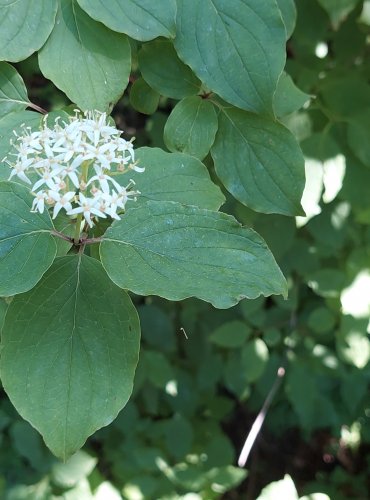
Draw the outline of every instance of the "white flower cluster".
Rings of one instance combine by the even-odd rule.
[[[31,211],[43,212],[48,205],[53,207],[53,219],[63,208],[68,215],[81,214],[89,226],[93,227],[93,219],[97,217],[120,219],[118,212],[125,209],[126,202],[140,193],[131,189],[135,183],[132,179],[124,188],[112,177],[132,170],[143,172],[144,168],[139,168],[135,162],[132,142],[121,138],[121,132],[107,122],[107,114],[96,111],[86,112],[82,116],[77,110],[75,115],[70,117],[68,122],[56,119],[53,128],[49,128],[46,116],[40,131],[33,131],[28,127],[23,126],[24,134],[16,136],[12,144],[16,151],[13,155],[17,158],[14,163],[5,159],[12,169],[9,179],[15,176],[33,187],[31,191],[35,197]],[[32,183],[29,177],[34,178]]]

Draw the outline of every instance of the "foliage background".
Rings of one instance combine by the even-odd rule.
[[[282,121],[298,138],[305,156],[307,182],[303,205],[308,217],[295,220],[281,215],[261,215],[246,208],[225,192],[228,201],[222,209],[258,231],[265,238],[289,282],[289,299],[275,298],[244,301],[230,310],[219,310],[192,298],[175,304],[156,298],[133,297],[139,309],[143,336],[141,356],[132,399],[112,425],[97,432],[67,465],[59,462],[48,452],[35,430],[19,418],[3,392],[0,407],[1,446],[0,451],[1,497],[8,500],[64,498],[69,500],[98,499],[198,499],[277,498],[277,490],[260,490],[288,474],[294,479],[295,489],[288,480],[269,488],[285,487],[285,500],[321,491],[334,500],[368,498],[370,454],[370,403],[368,389],[370,377],[369,311],[370,267],[370,148],[370,72],[370,3],[361,1],[297,0],[297,24],[288,44],[287,72],[305,95],[296,90],[294,105],[288,100],[282,103]],[[137,144],[177,149],[166,136],[167,118],[179,99],[162,96],[141,77],[137,56],[141,43],[131,42],[136,59],[128,90],[112,111],[116,121],[128,136],[135,135]],[[30,100],[47,109],[58,109],[69,104],[66,96],[41,74],[35,55],[15,65],[27,84]],[[235,467],[237,454],[273,383],[279,366],[284,366],[287,372],[247,465],[247,474]],[[211,157],[207,155],[204,161],[217,182]]]

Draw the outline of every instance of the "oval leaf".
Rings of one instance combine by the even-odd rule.
[[[64,460],[82,446],[87,438],[98,429],[109,424],[126,403],[132,391],[134,374],[138,359],[140,331],[137,313],[128,295],[111,282],[98,261],[87,256],[76,255],[58,258],[39,284],[31,291],[15,298],[9,306],[2,335],[1,377],[5,390],[19,413],[38,430],[53,453]]]
[[[180,300],[193,296],[212,303],[215,307],[223,308],[231,307],[245,297],[255,298],[261,295],[286,294],[286,282],[271,253],[262,238],[252,230],[244,228],[231,216],[194,207],[186,207],[177,203],[149,202],[139,208],[129,210],[121,220],[114,222],[104,235],[100,250],[102,263],[111,279],[119,286],[142,295],[158,295],[171,300]]]
[[[146,168],[145,173],[130,172],[130,177],[136,182],[136,186],[141,194],[137,199],[137,203],[144,203],[149,200],[158,201],[173,201],[188,205],[194,205],[205,209],[218,210],[225,200],[221,190],[211,180],[207,169],[200,161],[193,157],[178,153],[168,153],[158,148],[143,147],[136,151],[136,156],[139,165]],[[115,177],[123,185],[127,185],[127,175]]]
[[[211,153],[215,163],[216,173],[230,193],[242,203],[257,211],[267,213],[279,213],[285,215],[303,215],[300,203],[305,183],[304,160],[298,144],[292,134],[282,125],[278,122],[235,109],[228,108],[221,111],[219,117],[219,128]]]
[[[95,109],[103,111],[110,110],[123,93],[127,85],[131,67],[130,45],[126,36],[113,32],[100,23],[93,20],[75,3],[70,0],[61,0],[55,26],[47,42],[39,53],[39,62],[42,73],[67,95],[71,101],[75,103],[82,109]]]
[[[32,205],[33,197],[27,188],[12,182],[0,182],[0,296],[10,296],[30,290],[40,280],[42,276],[51,265],[56,255],[56,244],[51,232],[54,228],[47,210],[43,214],[30,212]]]
[[[186,153],[197,157],[202,160],[208,153],[214,141],[218,126],[217,115],[212,103],[197,96],[192,96],[184,99],[177,104],[172,111],[166,123],[164,131],[164,138],[166,145],[170,151]]]
[[[275,0],[240,0],[233,2],[226,0],[178,0],[177,35],[175,41],[175,46],[181,59],[190,66],[201,81],[227,101],[241,108],[259,113],[272,113],[272,101],[277,82],[285,63],[285,28]]]
[[[14,67],[4,62],[0,62],[0,116],[3,116],[9,113],[24,110],[29,104],[26,87],[21,77]]]
[[[125,33],[136,40],[145,41],[151,40],[160,36],[170,38],[174,36],[175,28],[176,0],[162,0],[158,3],[151,0],[126,0],[123,2],[119,0],[109,0],[109,2],[102,0],[77,0],[81,7],[94,19],[101,22],[111,29],[121,33]]]
[[[141,113],[150,115],[154,113],[157,109],[159,102],[160,98],[160,94],[150,87],[143,78],[138,78],[133,84],[130,91],[130,103],[134,108]]]
[[[14,1],[4,0],[0,0],[0,10],[1,14],[0,25],[0,60],[5,60],[15,62],[20,61],[25,59],[42,47],[49,35],[54,25],[57,10],[58,0],[20,0]]]
[[[143,46],[138,55],[139,66],[144,78],[152,88],[164,96],[176,99],[180,99],[187,96],[197,94],[201,88],[201,83],[189,67],[184,64],[178,57],[171,41],[157,40]]]

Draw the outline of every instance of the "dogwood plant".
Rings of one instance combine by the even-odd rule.
[[[0,33],[0,61],[20,61],[37,49],[39,70],[81,110],[70,116],[70,105],[41,117],[39,106],[29,101],[23,80],[11,64],[0,62],[0,158],[5,158],[0,165],[0,295],[7,304],[1,339],[0,376],[3,387],[19,413],[39,431],[54,454],[66,460],[98,429],[110,423],[130,398],[139,355],[140,325],[130,291],[138,302],[141,296],[155,295],[175,301],[195,297],[219,308],[230,308],[243,299],[287,293],[287,283],[265,241],[252,229],[243,226],[233,217],[219,211],[225,200],[221,184],[241,203],[256,211],[292,216],[302,214],[300,200],[304,185],[303,157],[294,136],[277,120],[287,109],[286,97],[294,86],[283,72],[289,26],[276,1],[243,0],[236,5],[196,0],[155,2],[127,2],[115,11],[103,3],[86,0],[22,0],[3,7],[7,21]],[[162,102],[165,110],[177,100],[163,131],[167,150],[146,146],[134,150],[133,141],[116,126],[109,115],[130,81],[130,106],[144,114],[152,114]],[[289,105],[295,109],[303,103],[301,94]],[[212,182],[206,163],[219,179]],[[131,65],[131,46],[135,52],[135,65]]]

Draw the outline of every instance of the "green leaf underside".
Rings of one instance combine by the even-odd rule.
[[[58,0],[40,0],[36,1],[32,0],[0,0],[0,60],[5,60],[15,62],[25,59],[42,47],[49,35],[53,27],[57,10]]]
[[[125,35],[113,32],[100,23],[93,20],[74,2],[70,0],[61,0],[55,26],[47,42],[39,53],[39,62],[42,73],[67,95],[69,99],[83,109],[97,109],[103,111],[110,110],[123,93],[127,85],[131,67],[131,54],[129,42]]]
[[[214,141],[218,126],[217,115],[214,107],[212,103],[197,96],[186,97],[176,105],[172,111],[166,123],[164,131],[164,138],[166,145],[170,151],[186,153],[195,156],[201,160],[207,155]]]
[[[201,83],[199,79],[195,76],[191,69],[180,60],[173,46],[172,42],[164,40],[157,40],[144,45],[138,54],[139,67],[144,78],[152,88],[164,96],[176,99],[181,99],[184,97],[196,94],[200,91]]]
[[[29,104],[26,87],[21,77],[13,66],[5,62],[0,62],[0,117],[10,113],[24,110]]]
[[[38,430],[53,453],[64,460],[81,447],[89,435],[111,422],[126,403],[132,391],[134,374],[138,359],[140,331],[137,313],[128,295],[112,283],[97,260],[80,254],[57,259],[39,284],[31,291],[15,298],[8,309],[2,336],[1,377],[5,389],[18,412]]]
[[[213,183],[205,166],[196,158],[180,153],[168,153],[158,148],[143,147],[135,151],[139,166],[146,169],[144,173],[130,172],[130,176],[136,183],[136,188],[142,193],[138,196],[137,202],[130,204],[131,209],[148,201],[173,201],[188,205],[193,205],[212,210],[218,210],[225,200],[220,188]],[[126,185],[128,181],[127,174],[115,177],[122,185]]]
[[[11,171],[9,166],[4,162],[2,161],[9,153],[13,148],[10,143],[11,140],[16,140],[13,131],[14,129],[20,135],[22,132],[21,125],[24,123],[26,127],[38,128],[43,117],[38,113],[30,111],[11,112],[0,119],[0,180],[4,180],[8,179]],[[12,161],[16,158],[9,156],[8,160]],[[13,178],[16,183],[18,178]]]
[[[142,295],[158,295],[171,300],[180,300],[193,296],[212,303],[217,308],[229,308],[245,297],[254,298],[260,295],[286,294],[286,282],[271,253],[262,238],[252,230],[244,228],[232,217],[224,214],[168,202],[149,202],[141,207],[127,211],[122,220],[114,222],[104,235],[100,248],[101,261],[109,276],[117,285]]]
[[[41,213],[30,213],[33,198],[26,187],[10,182],[0,182],[0,296],[9,296],[21,293],[29,290],[40,280],[42,276],[51,265],[56,255],[56,245],[51,232],[54,228],[48,212]]]
[[[178,0],[177,35],[175,41],[175,46],[181,59],[190,66],[202,82],[228,102],[240,108],[259,113],[272,114],[272,101],[277,82],[285,63],[285,27],[275,0],[239,0],[231,3],[227,0]]]
[[[102,0],[77,0],[80,6],[95,20],[101,22],[111,29],[118,32],[127,34],[132,38],[142,41],[148,41],[160,36],[170,38],[174,37],[175,27],[176,0],[162,0],[158,3],[151,0],[125,0],[124,2],[117,0],[109,0],[109,2]]]
[[[242,203],[259,212],[268,213],[278,213],[284,215],[303,215],[300,204],[305,182],[304,161],[300,148],[293,135],[282,125],[278,122],[236,109],[226,108],[219,113],[219,128],[211,153],[215,163],[216,173],[230,193]]]

